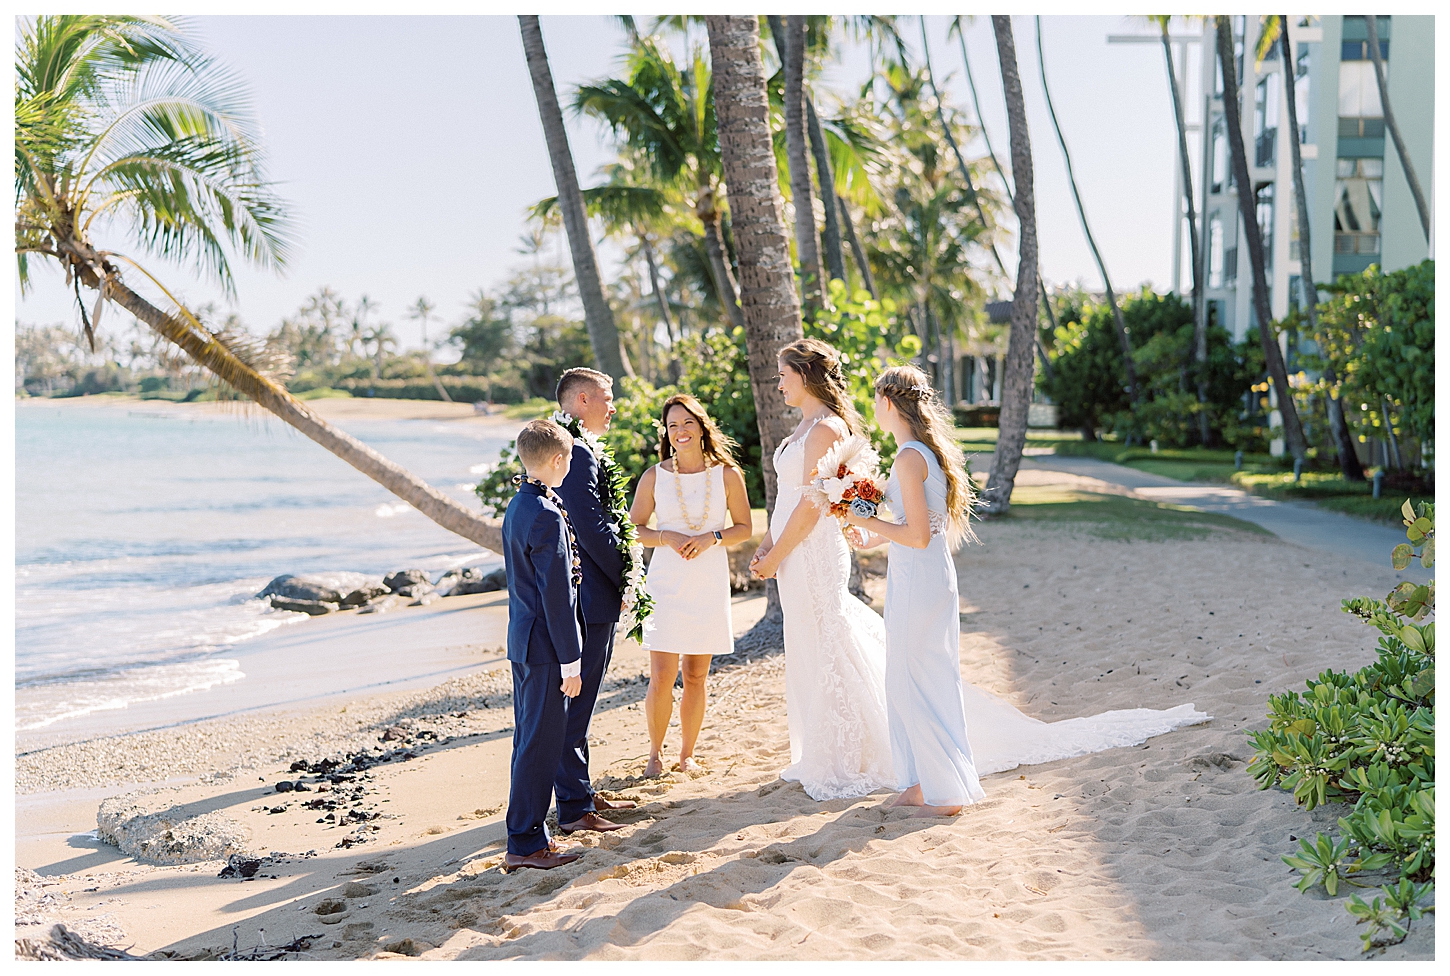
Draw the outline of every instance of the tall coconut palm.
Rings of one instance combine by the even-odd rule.
[[[1170,16],[1154,15],[1148,18],[1159,26],[1173,107],[1178,141],[1179,159],[1189,232],[1192,273],[1192,306],[1194,321],[1194,360],[1202,371],[1207,362],[1207,321],[1203,283],[1203,269],[1192,178],[1191,159],[1189,153],[1185,117],[1172,50],[1170,32]],[[1210,419],[1206,408],[1199,411],[1200,440],[1207,447],[1211,438]],[[1207,403],[1207,380],[1201,376],[1197,384],[1197,397],[1200,404]]]
[[[437,307],[424,296],[420,296],[408,312],[410,318],[420,323],[422,332],[423,362],[426,374],[443,401],[454,402],[434,372],[431,360],[432,351],[429,345],[427,335],[427,325]]]
[[[1267,368],[1275,390],[1288,448],[1293,458],[1302,459],[1306,457],[1306,444],[1292,396],[1282,355],[1274,333],[1265,272],[1264,244],[1258,221],[1254,188],[1249,172],[1241,120],[1239,88],[1231,27],[1228,16],[1217,16],[1216,21],[1216,46],[1223,79],[1223,102],[1241,223],[1249,254],[1254,309]]]
[[[1111,309],[1124,361],[1124,369],[1130,403],[1136,407],[1139,399],[1138,385],[1129,334],[1104,261],[1090,228],[1081,196],[1076,180],[1069,151],[1056,114],[1046,76],[1040,19],[1040,15],[1036,19],[1036,36],[1040,73],[1045,99],[1057,139],[1063,155],[1070,186],[1082,229],[1103,281],[1107,300]]]
[[[1263,60],[1277,40],[1282,56],[1299,240],[1300,279],[1305,290],[1305,314],[1311,335],[1317,332],[1317,289],[1312,268],[1310,217],[1304,180],[1295,85],[1295,65],[1288,34],[1288,17],[1283,15],[1273,15],[1265,18],[1257,52],[1258,59]],[[1346,480],[1362,482],[1366,479],[1355,449],[1353,438],[1344,419],[1343,400],[1333,392],[1338,385],[1334,370],[1326,365],[1323,376],[1329,388],[1326,394],[1327,412],[1331,435],[1335,443],[1341,469]]]
[[[755,15],[711,16],[706,17],[714,76],[714,98],[722,165],[728,193],[738,260],[749,367],[763,458],[769,458],[798,421],[794,411],[787,407],[777,388],[777,359],[781,348],[803,336],[798,296],[794,284],[769,118],[770,106],[760,48],[759,22]],[[767,586],[767,611],[757,629],[743,636],[737,647],[779,646],[781,621],[778,592],[773,582]],[[778,488],[772,464],[763,464],[767,509],[773,508]]]
[[[574,107],[605,122],[638,162],[638,169],[652,188],[677,191],[693,204],[695,214],[702,225],[716,293],[735,326],[745,324],[738,302],[738,288],[723,245],[720,148],[717,141],[715,108],[711,95],[711,67],[699,49],[691,49],[683,68],[676,65],[667,48],[650,38],[634,37],[623,78],[612,78],[581,86],[575,94]]]
[[[803,309],[807,316],[812,316],[821,303],[823,278],[814,213],[814,197],[809,166],[805,118],[804,87],[804,72],[806,40],[806,20],[804,16],[792,15],[785,18],[784,109],[786,138]]]
[[[633,374],[600,280],[600,275],[566,131],[543,41],[538,16],[518,15],[523,45],[560,200],[560,207],[570,247],[576,285],[584,308],[586,325],[597,368],[618,380]]]
[[[262,153],[239,80],[193,47],[176,21],[156,17],[44,15],[22,24],[16,48],[16,248],[21,289],[29,289],[31,260],[51,260],[61,267],[80,301],[82,287],[96,293],[93,312],[80,311],[86,333],[93,337],[108,302],[121,306],[229,386],[311,438],[445,528],[497,552],[502,547],[500,523],[480,516],[311,412],[264,369],[259,345],[233,334],[212,332],[133,256],[94,240],[96,230],[129,227],[134,245],[160,259],[182,262],[231,293],[230,251],[264,267],[283,267],[290,248],[284,206],[265,178]],[[140,280],[166,297],[172,310],[160,308],[132,288]]]
[[[1430,240],[1430,216],[1426,200],[1415,169],[1406,149],[1392,109],[1378,36],[1376,15],[1364,15],[1369,50],[1375,73],[1386,128],[1389,130],[1400,162],[1413,196],[1426,240]]]
[[[992,15],[1009,123],[1009,138],[1014,185],[1013,202],[1018,221],[1019,258],[1002,388],[998,443],[980,506],[986,514],[1003,514],[1009,509],[1011,495],[1024,448],[1033,380],[1033,346],[1036,330],[1037,285],[1037,237],[1032,153],[1010,15]]]

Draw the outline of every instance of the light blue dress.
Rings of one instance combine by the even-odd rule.
[[[908,441],[897,451],[915,450],[923,456],[930,471],[924,485],[933,530],[929,546],[919,550],[892,542],[889,547],[885,608],[886,650],[886,704],[894,774],[901,791],[919,782],[926,803],[937,807],[970,804],[984,797],[969,741],[959,660],[960,618],[956,569],[945,540],[947,483],[933,450],[919,441]],[[901,490],[894,469],[886,489],[892,511],[902,520]]]

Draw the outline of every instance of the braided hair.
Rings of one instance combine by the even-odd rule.
[[[952,433],[954,425],[946,408],[930,385],[927,375],[918,367],[905,365],[888,368],[876,379],[875,392],[889,400],[907,422],[913,438],[928,446],[936,456],[947,483],[946,515],[947,519],[946,539],[949,550],[954,550],[966,541],[978,541],[969,524],[970,513],[975,506],[976,490],[966,472],[965,458]]]
[[[783,347],[778,355],[780,361],[802,376],[806,392],[820,401],[845,422],[851,433],[859,434],[862,430],[861,418],[853,403],[837,352],[823,341],[813,338],[802,338]]]

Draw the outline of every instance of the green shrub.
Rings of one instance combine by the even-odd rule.
[[[1344,601],[1343,608],[1380,632],[1377,661],[1353,674],[1326,671],[1308,682],[1306,693],[1289,692],[1269,697],[1269,729],[1249,733],[1256,752],[1247,769],[1262,790],[1277,786],[1292,791],[1296,801],[1308,809],[1335,800],[1354,804],[1348,815],[1338,818],[1339,838],[1320,833],[1283,861],[1301,873],[1300,891],[1322,885],[1331,896],[1358,873],[1389,870],[1397,882],[1368,905],[1356,896],[1346,908],[1367,926],[1365,949],[1403,939],[1434,874],[1434,684],[1435,623],[1419,623],[1434,610],[1434,584],[1401,583],[1383,600],[1357,598]],[[1422,502],[1416,509],[1407,500],[1401,508],[1408,541],[1394,548],[1393,565],[1402,570],[1416,557],[1426,569],[1434,564],[1434,504]]]
[[[346,390],[329,387],[318,387],[296,394],[297,398],[305,401],[309,400],[339,398],[352,398],[353,394]]]

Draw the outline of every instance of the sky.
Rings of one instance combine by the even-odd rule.
[[[182,269],[153,259],[143,263],[192,303],[216,301],[257,333],[268,332],[324,284],[350,301],[368,294],[408,348],[420,344],[420,325],[407,318],[407,307],[424,295],[438,307],[431,338],[461,321],[470,294],[499,286],[526,258],[518,252],[527,206],[556,192],[515,16],[204,16],[191,19],[203,46],[236,71],[249,87],[269,158],[269,173],[294,215],[298,246],[284,274],[235,264],[236,301]],[[1161,291],[1170,287],[1176,139],[1162,51],[1157,44],[1107,44],[1108,34],[1150,32],[1141,20],[1115,16],[1045,16],[1041,24],[1049,80],[1094,235],[1119,293],[1149,282]],[[1082,234],[1042,92],[1032,17],[1013,18],[1033,145],[1042,271],[1048,282],[1080,281],[1096,291],[1102,282]],[[544,15],[542,31],[562,104],[576,85],[615,73],[625,46],[624,30],[610,17]],[[989,134],[1005,163],[1009,135],[990,20],[979,16],[967,26],[967,44]],[[975,121],[957,42],[947,37],[948,16],[927,16],[933,63],[945,97],[968,120]],[[17,322],[76,324],[74,300],[56,271],[34,273],[30,295],[16,297]],[[614,155],[606,129],[565,110],[579,180],[587,187]],[[865,50],[854,46],[828,67],[817,85],[817,102],[829,112],[833,95],[856,89],[869,70]],[[913,17],[899,24],[919,56],[921,27]],[[987,152],[981,139],[963,149],[973,158]],[[555,253],[568,264],[561,233]],[[97,241],[124,251],[123,241]]]

